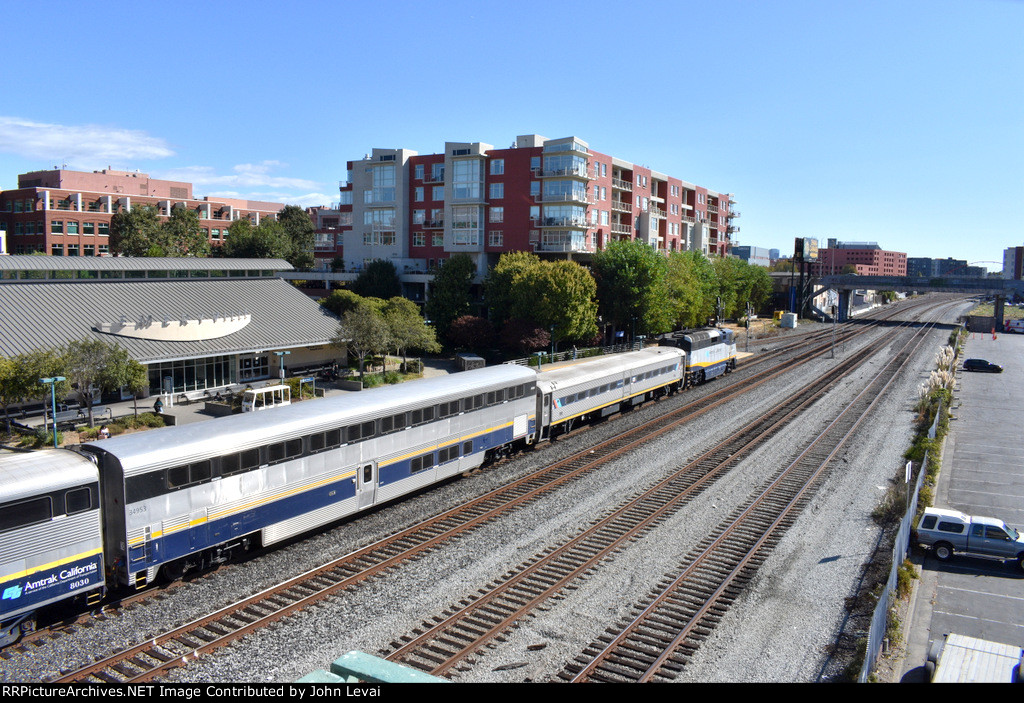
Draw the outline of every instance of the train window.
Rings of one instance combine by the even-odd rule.
[[[433,406],[429,406],[422,409],[423,418],[423,422],[429,422],[434,419],[435,409]]]
[[[371,420],[357,425],[353,425],[348,428],[348,441],[352,442],[364,440],[375,436],[375,422]]]
[[[393,422],[393,418],[390,416],[381,418],[379,422],[380,432],[383,434],[392,432],[394,428]]]
[[[69,515],[74,515],[77,513],[83,513],[92,507],[92,492],[87,488],[74,488],[65,494],[65,512]]]
[[[0,532],[47,521],[52,518],[51,501],[50,496],[44,496],[21,502],[0,506]]]
[[[240,453],[241,466],[241,470],[245,471],[257,468],[261,464],[260,451],[257,447],[253,449],[247,450]]]
[[[458,445],[454,445],[438,450],[438,464],[442,464],[455,459],[459,459],[459,449]]]
[[[467,441],[463,443],[463,449],[462,454],[465,456],[472,454],[473,450],[473,445],[472,441]]]
[[[437,413],[439,418],[444,418],[453,416],[459,414],[459,401],[455,400],[446,403],[442,403],[437,406],[438,410]]]
[[[497,399],[497,393],[493,391],[486,393],[486,405],[491,406],[497,404],[498,400]]]
[[[208,480],[212,477],[212,467],[211,463],[208,459],[207,461],[198,462],[190,465],[189,470],[189,477],[190,483],[197,483]]]
[[[175,488],[179,488],[188,484],[189,480],[189,476],[188,465],[168,469],[166,472],[166,487],[170,489]]]
[[[228,476],[237,473],[241,470],[240,465],[240,455],[236,454],[229,454],[231,455],[222,456],[220,462],[222,476]]]
[[[339,428],[337,429],[330,430],[325,433],[325,448],[329,449],[331,448],[335,448],[341,445],[342,441],[341,436],[343,431]]]
[[[409,424],[406,413],[399,413],[393,416],[393,426],[396,431],[401,430],[408,426]]]
[[[308,436],[308,444],[310,452],[318,452],[323,450],[325,445],[325,433],[317,433]]]
[[[268,445],[270,463],[282,461],[302,455],[302,442],[301,438],[294,439]]]
[[[89,510],[92,506],[91,491],[87,486],[81,488],[69,490],[65,495],[65,511],[67,515],[72,515]]]
[[[410,412],[410,424],[413,426],[417,426],[423,423],[423,409],[417,409]]]
[[[414,473],[434,467],[433,453],[429,453],[415,458],[411,460],[411,472]]]

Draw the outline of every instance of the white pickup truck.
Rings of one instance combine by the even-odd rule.
[[[956,553],[1018,561],[1019,568],[1024,569],[1024,536],[1018,530],[995,518],[972,516],[953,510],[927,508],[913,535],[914,543],[931,548],[939,560],[946,561]]]

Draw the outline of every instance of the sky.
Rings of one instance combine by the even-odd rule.
[[[20,173],[53,168],[139,170],[155,178],[193,182],[195,196],[236,197],[310,206],[336,204],[347,163],[378,147],[440,153],[446,141],[484,142],[505,149],[519,135],[578,136],[593,149],[734,197],[740,216],[734,243],[792,252],[794,237],[869,242],[916,257],[963,259],[999,271],[1004,247],[1024,245],[1024,2],[1007,0],[683,0],[615,2],[451,0],[295,1],[57,2],[13,3],[5,11],[4,101],[0,105],[0,189],[14,188]]]

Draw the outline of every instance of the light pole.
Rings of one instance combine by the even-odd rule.
[[[56,377],[41,378],[39,383],[51,385],[51,404],[53,419],[53,431],[54,449],[58,448],[58,443],[56,427],[56,414],[55,391],[55,387],[56,383],[66,380],[66,377],[54,376]],[[46,425],[45,409],[44,410],[44,429]]]
[[[285,377],[285,370],[283,358],[291,353],[289,351],[277,351],[273,353],[279,358],[279,377],[283,384]]]

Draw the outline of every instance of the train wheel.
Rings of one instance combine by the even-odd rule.
[[[187,562],[183,559],[179,559],[167,563],[160,567],[160,573],[163,579],[169,583],[173,583],[182,579],[187,570]]]

